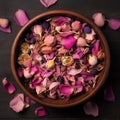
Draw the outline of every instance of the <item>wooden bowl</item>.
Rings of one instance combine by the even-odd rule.
[[[51,10],[53,11],[48,11],[40,14],[35,17],[32,19],[23,27],[21,29],[16,36],[12,46],[11,53],[11,67],[13,75],[16,81],[25,94],[29,96],[31,98],[39,103],[44,105],[47,106],[51,107],[60,108],[70,107],[84,102],[97,93],[97,92],[103,85],[108,75],[110,64],[110,54],[108,44],[103,34],[99,28],[89,19],[83,15],[79,13],[67,10]],[[102,47],[105,53],[104,66],[105,64],[104,68],[100,74],[100,76],[95,87],[90,89],[89,91],[84,93],[84,94],[74,96],[74,97],[67,101],[66,101],[59,99],[53,100],[55,99],[45,98],[40,98],[36,93],[31,90],[30,89],[30,88],[25,86],[21,79],[19,78],[17,74],[17,70],[18,66],[17,59],[19,52],[19,47],[21,43],[21,40],[29,28],[42,19],[46,19],[57,15],[61,15],[66,16],[73,18],[71,17],[84,21],[90,25],[94,30],[97,34],[101,41]]]

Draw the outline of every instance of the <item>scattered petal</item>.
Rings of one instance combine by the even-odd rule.
[[[87,102],[83,107],[83,109],[86,115],[91,115],[95,117],[97,117],[99,114],[99,109],[97,104],[93,102]]]
[[[11,33],[11,28],[9,24],[9,20],[5,18],[0,18],[0,30],[4,32]]]
[[[115,96],[113,90],[111,86],[108,86],[104,91],[104,98],[106,101],[110,101],[114,102],[115,100]]]
[[[112,29],[114,30],[118,30],[120,27],[120,19],[109,19],[108,22],[108,26]]]
[[[19,9],[15,12],[14,17],[14,19],[19,26],[24,26],[29,20],[28,16],[27,16],[25,11],[21,9]]]
[[[94,23],[98,26],[100,27],[104,26],[105,22],[105,16],[101,13],[96,13],[94,14],[93,14],[92,18],[94,19]]]
[[[18,94],[11,100],[9,104],[10,108],[12,108],[15,112],[19,112],[23,111],[24,108],[28,108],[29,106],[29,104],[24,102],[24,95],[21,93]]]
[[[48,115],[48,114],[44,107],[40,106],[41,107],[37,107],[35,110],[35,115],[39,117],[42,117]]]
[[[56,3],[58,1],[56,0],[40,0],[41,4],[43,5],[47,8]]]
[[[15,92],[16,90],[15,86],[10,82],[8,81],[6,77],[2,80],[2,83],[4,87],[4,89],[5,89],[7,93],[11,94]]]
[[[82,69],[73,69],[75,68],[71,69],[67,72],[69,75],[73,75],[74,76],[80,73],[81,73]]]

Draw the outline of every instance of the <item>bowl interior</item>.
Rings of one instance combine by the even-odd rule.
[[[71,11],[65,10],[53,10],[51,11],[50,11],[40,14],[32,19],[23,27],[21,29],[17,35],[13,43],[11,51],[11,67],[13,75],[16,81],[20,87],[24,92],[25,93],[34,100],[42,104],[47,106],[60,108],[73,106],[83,102],[87,100],[97,92],[101,87],[105,81],[109,71],[110,63],[110,56],[109,49],[108,45],[104,36],[100,30],[93,22],[83,15],[82,14]],[[101,74],[95,87],[90,89],[89,91],[84,93],[84,94],[74,96],[73,98],[67,101],[66,101],[59,99],[55,100],[48,98],[42,98],[38,97],[38,95],[28,87],[25,84],[24,86],[24,82],[18,77],[17,72],[18,65],[17,60],[19,53],[19,47],[22,42],[23,42],[22,40],[24,36],[30,28],[32,26],[40,21],[43,21],[54,16],[61,16],[59,15],[66,16],[67,16],[71,18],[75,18],[75,19],[84,21],[87,23],[94,29],[98,36],[101,41],[101,44],[103,49],[105,53],[105,56],[104,63],[103,63],[105,67],[104,68],[100,74]]]

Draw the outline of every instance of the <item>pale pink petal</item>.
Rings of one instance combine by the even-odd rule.
[[[112,29],[114,30],[118,30],[120,27],[120,19],[109,19],[108,22],[108,26]]]
[[[49,87],[49,90],[51,90],[58,87],[60,83],[58,82],[52,82]]]
[[[15,12],[14,17],[14,19],[19,26],[24,26],[29,20],[28,16],[27,16],[25,11],[21,9],[19,9]]]
[[[24,110],[22,109],[29,107],[29,104],[24,102],[24,95],[21,93],[17,94],[9,103],[10,108],[11,108],[16,112],[20,112]]]
[[[58,1],[56,0],[40,0],[41,4],[43,5],[47,8],[56,3]]]
[[[101,13],[94,13],[92,17],[93,18],[96,25],[100,27],[104,26],[105,22],[105,16]]]
[[[95,117],[97,117],[99,114],[99,109],[97,104],[93,102],[90,102],[90,101],[86,103],[83,107],[83,109],[86,115],[91,115]]]
[[[107,87],[104,91],[104,98],[106,101],[110,101],[114,102],[115,100],[115,96],[113,90],[111,86],[107,86]]]
[[[35,115],[39,117],[42,117],[48,115],[48,114],[44,107],[40,106],[41,107],[37,107],[35,110]]]
[[[67,72],[69,75],[74,75],[74,76],[78,74],[83,70],[81,69],[73,69],[75,68],[71,69]]]
[[[15,85],[14,87],[13,83],[10,82],[6,79],[8,78],[4,78],[2,81],[2,83],[6,92],[10,94],[14,93],[16,90]]]

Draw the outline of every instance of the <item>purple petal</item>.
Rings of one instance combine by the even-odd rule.
[[[15,86],[10,82],[6,79],[8,78],[4,78],[2,81],[2,83],[6,92],[10,94],[14,93],[16,90]]]
[[[24,100],[24,95],[21,93],[18,94],[11,100],[9,104],[10,108],[11,108],[16,112],[20,112],[25,108],[29,107],[29,104],[25,103]]]
[[[41,4],[43,5],[47,8],[56,3],[58,1],[56,0],[40,0]]]
[[[62,45],[67,49],[71,49],[76,42],[76,39],[72,36],[67,36],[69,37],[62,38]]]
[[[120,19],[109,19],[108,21],[108,25],[111,29],[116,30],[120,28]]]
[[[75,89],[74,94],[76,94],[82,92],[83,88],[83,86],[81,85],[77,85],[76,87],[75,85]]]
[[[94,44],[94,45],[92,49],[92,53],[93,55],[97,55],[97,54],[100,49],[100,40],[97,40]]]
[[[41,107],[37,107],[35,110],[35,115],[39,117],[42,117],[47,115],[48,114],[46,110],[45,111],[44,107],[40,106]]]
[[[91,115],[95,117],[97,117],[99,114],[99,109],[97,104],[93,102],[87,102],[83,107],[83,109],[86,115]]]
[[[36,102],[29,97],[27,95],[25,98],[26,103],[30,104],[29,103],[35,104]]]
[[[33,65],[30,69],[30,72],[33,76],[37,71],[38,73],[38,67],[34,65],[34,67]]]
[[[29,19],[24,10],[20,9],[19,9],[15,12],[14,17],[14,19],[19,26],[24,26],[29,20]]]
[[[115,96],[113,90],[111,86],[108,86],[104,91],[104,99],[107,101],[113,101],[111,102],[115,101]]]
[[[22,68],[18,68],[18,76],[21,77],[23,76],[23,69]]]

